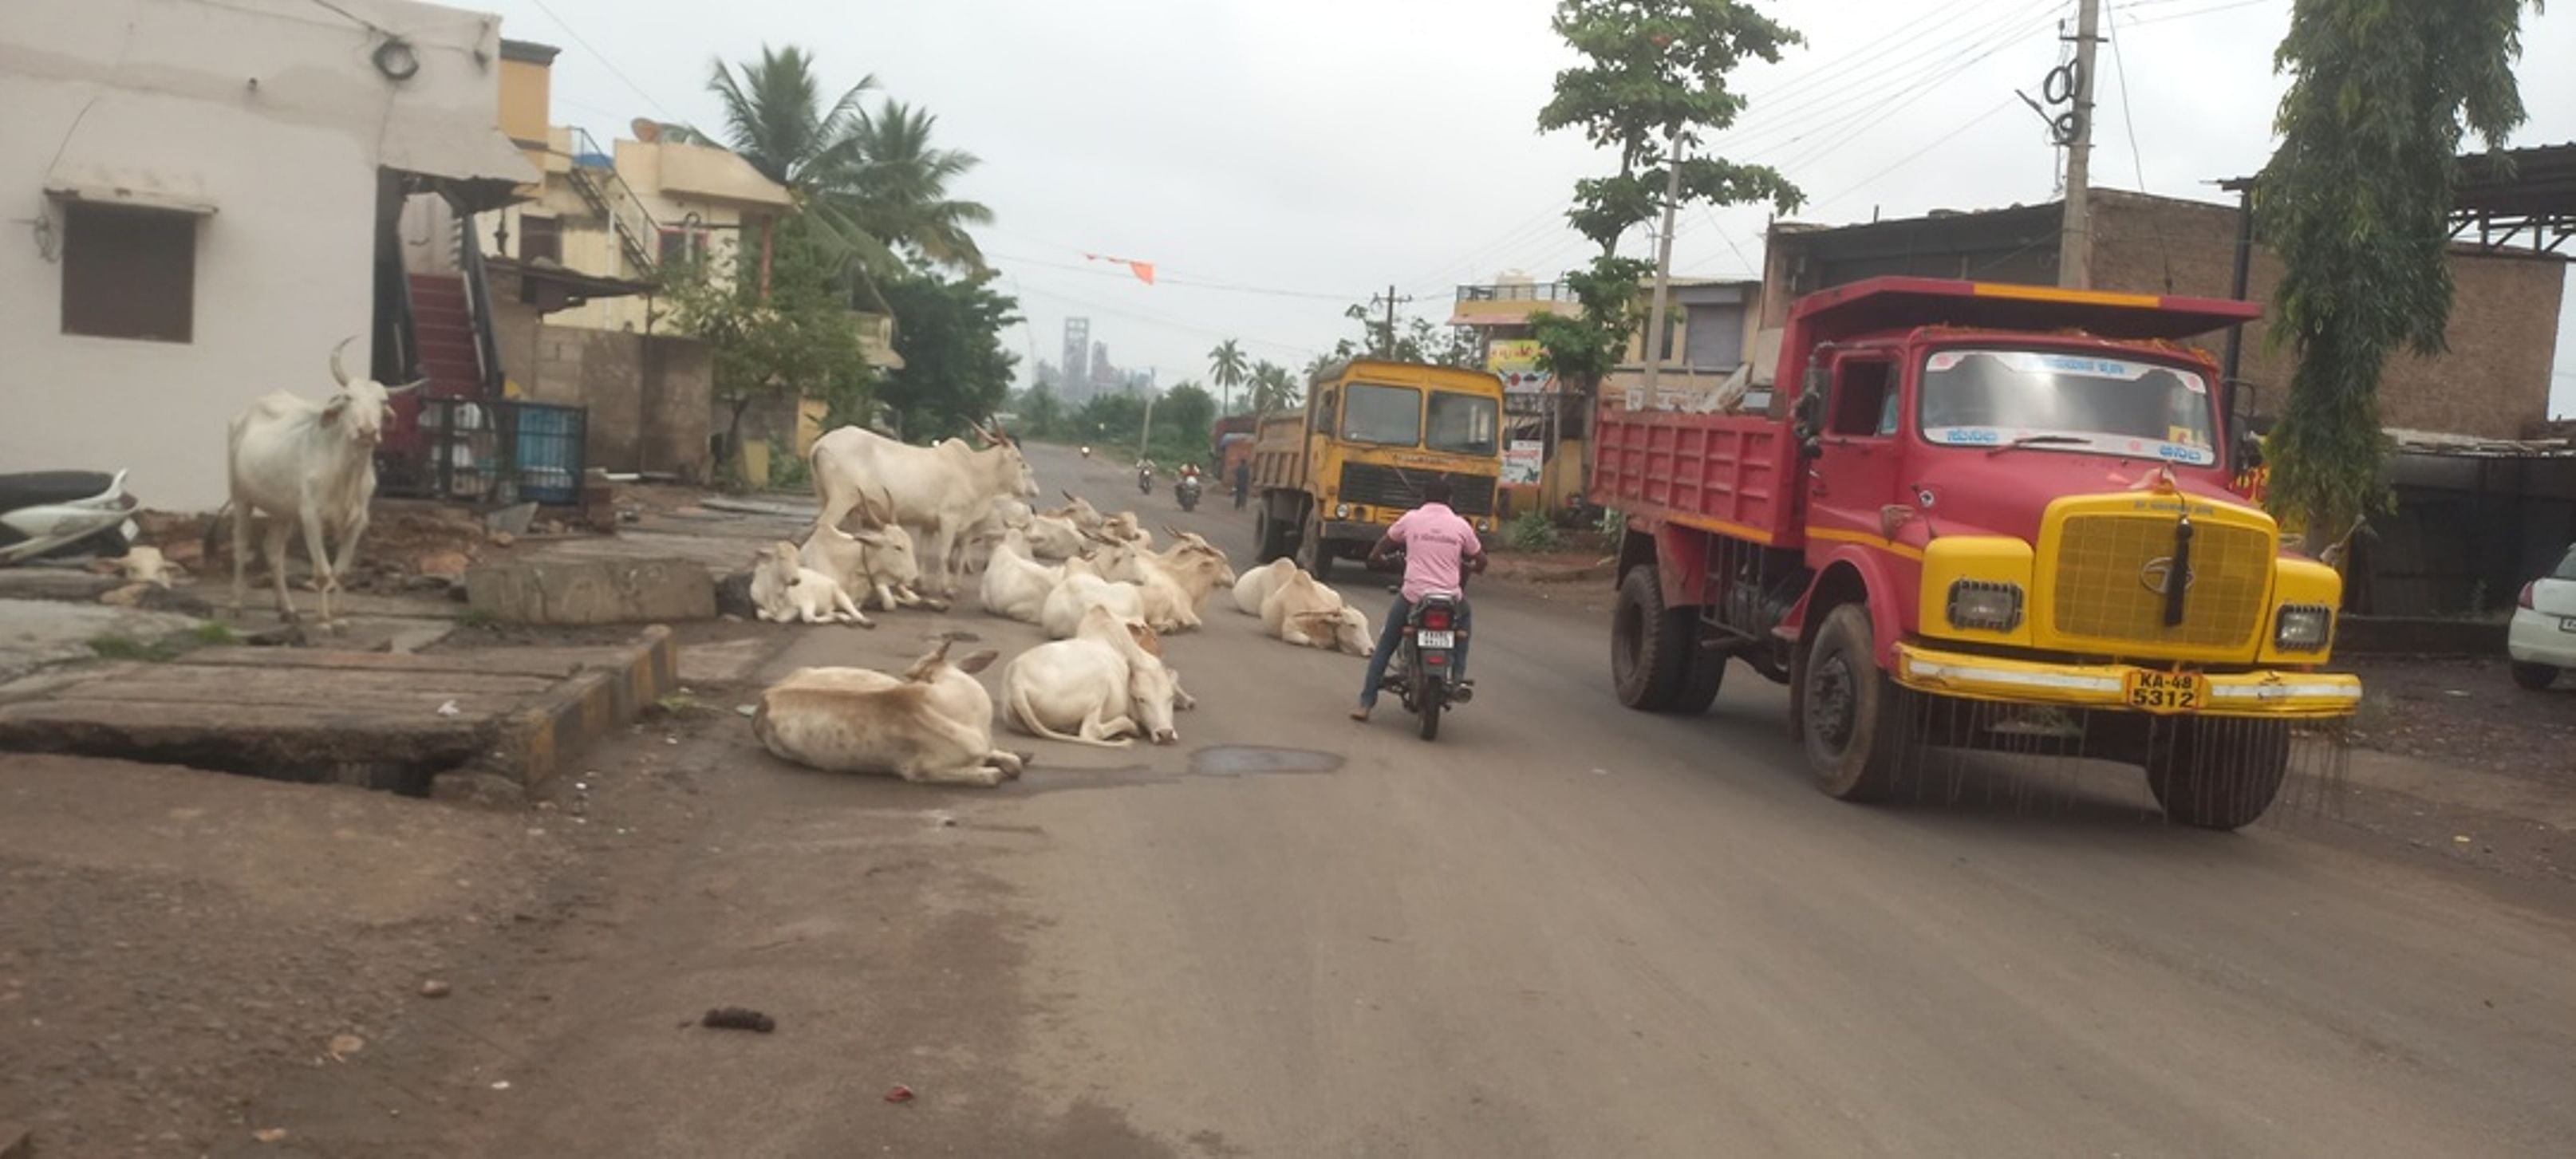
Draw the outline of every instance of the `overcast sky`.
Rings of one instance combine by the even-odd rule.
[[[1554,0],[727,0],[720,19],[655,19],[630,0],[482,0],[505,17],[504,35],[558,45],[553,116],[607,139],[637,115],[721,128],[704,85],[712,60],[756,57],[762,43],[810,48],[837,89],[873,73],[885,94],[936,112],[940,142],[984,159],[958,192],[991,205],[999,221],[979,236],[1029,323],[1007,337],[1025,360],[1058,358],[1064,318],[1084,315],[1119,366],[1156,368],[1163,384],[1204,375],[1209,347],[1232,335],[1253,355],[1297,365],[1355,329],[1341,309],[1395,285],[1412,313],[1443,319],[1456,285],[1519,269],[1545,280],[1586,256],[1560,217],[1574,180],[1610,166],[1572,133],[1537,135],[1533,117],[1571,55],[1547,28]],[[1716,145],[1723,156],[1777,165],[1809,195],[1800,219],[1834,223],[2052,199],[2056,160],[2039,119],[2019,101],[2060,58],[2056,24],[2075,0],[1756,0],[1757,7],[1806,34],[1807,47],[1738,74],[1752,107]],[[2104,53],[2098,86],[2096,184],[2217,200],[2211,181],[2256,171],[2271,151],[2271,118],[2282,86],[2270,67],[2292,0],[2107,0],[2117,51]],[[2526,17],[2521,83],[2532,118],[2514,145],[2576,141],[2576,71],[2542,64],[2576,58],[2576,3]],[[1675,274],[1734,277],[1757,271],[1765,210],[1689,213],[1677,232]],[[2576,309],[2563,316],[2552,413],[2576,415]],[[1161,278],[1151,288],[1086,253],[1154,262]]]

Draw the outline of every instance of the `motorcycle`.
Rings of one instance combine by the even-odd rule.
[[[1471,701],[1474,688],[1458,676],[1455,663],[1458,646],[1467,635],[1464,592],[1432,591],[1413,604],[1402,637],[1381,687],[1396,693],[1405,707],[1418,716],[1420,737],[1427,742],[1436,739],[1444,710]]]
[[[1091,456],[1091,448],[1086,445],[1080,447],[1080,454],[1082,458],[1087,459]]]
[[[1140,466],[1138,470],[1138,483],[1140,494],[1150,495],[1153,484],[1153,472],[1151,468]]]
[[[82,554],[122,556],[139,530],[129,515],[139,504],[123,487],[128,473],[121,469],[112,475],[85,471],[55,471],[0,474],[0,566],[12,565],[43,557]]]
[[[1194,511],[1202,493],[1202,485],[1199,475],[1183,475],[1175,482],[1175,496],[1179,506],[1185,512]]]

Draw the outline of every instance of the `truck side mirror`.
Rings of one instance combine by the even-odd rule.
[[[1801,393],[1794,405],[1792,415],[1792,433],[1799,443],[1801,454],[1810,457],[1818,453],[1826,412],[1828,383],[1822,369],[1810,369],[1806,374]]]
[[[2240,429],[2235,436],[2235,468],[2239,473],[2257,469],[2263,466],[2263,446],[2261,438],[2250,430]]]

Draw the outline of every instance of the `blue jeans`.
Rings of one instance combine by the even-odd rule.
[[[1402,639],[1405,625],[1410,617],[1412,606],[1400,593],[1394,599],[1367,667],[1359,702],[1365,709],[1374,707],[1389,664]],[[1449,675],[1452,680],[1462,679],[1471,635],[1471,615],[1469,605],[1462,599],[1456,609],[1457,645],[1453,652]]]

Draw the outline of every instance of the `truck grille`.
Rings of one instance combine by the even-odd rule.
[[[2118,648],[2123,645],[2175,645],[2199,648],[2252,648],[2261,625],[2275,549],[2270,533],[2261,529],[2195,519],[2184,621],[2170,629],[2164,622],[2165,597],[2151,585],[2151,564],[2172,559],[2177,521],[2171,515],[2068,515],[2060,536],[2057,574],[2052,593],[2054,631],[2073,642]]]
[[[1419,486],[1433,478],[1446,478],[1453,486],[1452,510],[1467,516],[1489,516],[1494,512],[1495,477],[1455,472],[1397,468],[1385,464],[1345,463],[1339,480],[1339,502],[1408,509],[1419,505]]]

